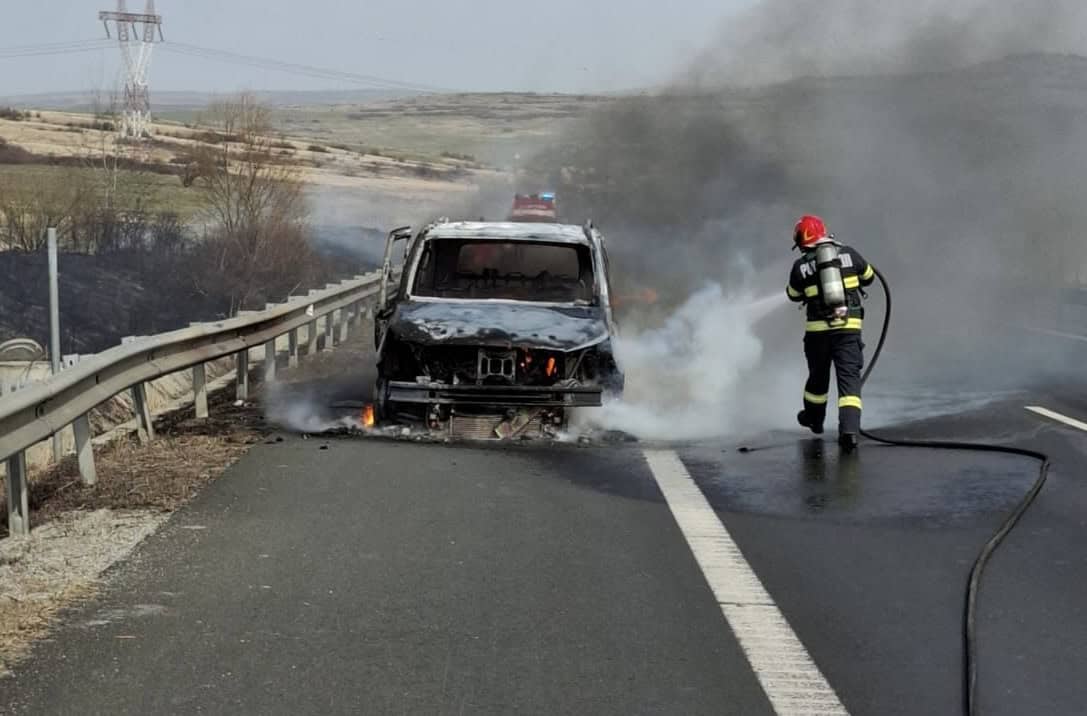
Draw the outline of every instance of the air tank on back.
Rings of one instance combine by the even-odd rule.
[[[834,242],[827,241],[818,245],[816,249],[816,263],[819,279],[821,293],[825,306],[839,316],[847,312],[846,299],[846,294],[841,272],[841,264],[838,247]]]

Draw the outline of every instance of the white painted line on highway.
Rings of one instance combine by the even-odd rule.
[[[1034,327],[1027,327],[1027,329],[1036,333],[1083,342],[1087,342],[1087,336],[1049,329]]]
[[[754,572],[676,453],[668,450],[646,450],[645,456],[669,507],[714,594],[727,621],[776,713],[780,716],[820,714],[842,716],[848,713]]]
[[[1064,424],[1082,431],[1087,432],[1087,423],[1069,417],[1042,407],[1034,406],[1026,406],[1026,410]]]

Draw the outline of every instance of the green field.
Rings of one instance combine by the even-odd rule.
[[[179,177],[145,172],[131,172],[121,171],[118,180],[124,185],[131,186],[138,183],[139,187],[136,191],[146,196],[146,210],[154,212],[174,212],[185,222],[197,218],[203,207],[202,198],[198,190],[183,188]],[[0,165],[0,192],[9,187],[17,189],[45,185],[52,182],[70,181],[76,176],[89,180],[94,179],[94,169],[36,165]]]
[[[352,106],[278,108],[275,113],[277,129],[287,135],[306,138],[326,144],[340,144],[354,148],[376,150],[391,156],[413,159],[432,159],[453,155],[467,157],[488,167],[514,169],[519,154],[522,161],[552,145],[569,125],[610,100],[604,98],[556,95],[506,94],[425,96],[389,102]]]

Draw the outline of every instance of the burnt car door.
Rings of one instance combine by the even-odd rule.
[[[599,274],[596,278],[597,286],[597,291],[610,333],[614,336],[618,331],[614,316],[613,296],[611,278],[610,263],[607,251],[606,242],[602,234],[590,224],[587,228],[592,241],[594,253],[594,259]]]
[[[377,304],[374,315],[374,326],[375,348],[379,348],[388,321],[395,309],[396,300],[399,296],[399,290],[391,297],[389,290],[393,274],[393,262],[398,242],[405,241],[403,258],[406,259],[411,245],[411,227],[406,226],[394,229],[388,234],[385,249],[382,267],[382,275]]]

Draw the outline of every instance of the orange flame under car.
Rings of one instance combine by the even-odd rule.
[[[376,422],[375,409],[373,404],[368,404],[363,408],[361,416],[362,423],[365,428],[369,429],[374,427]]]
[[[655,305],[659,300],[659,294],[654,288],[647,288],[636,293],[622,296],[612,296],[612,303],[613,307],[623,306],[632,304],[641,305]]]

